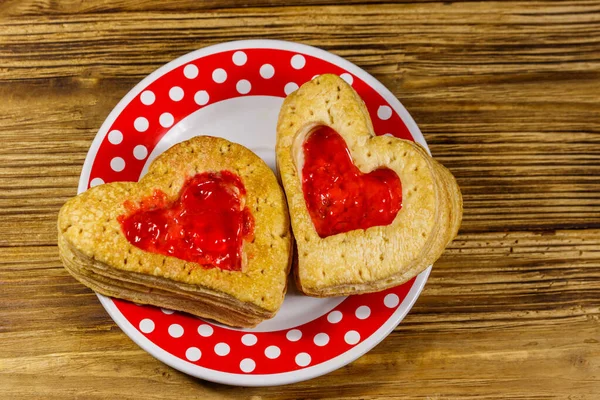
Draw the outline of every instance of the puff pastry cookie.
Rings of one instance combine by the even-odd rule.
[[[423,148],[414,142],[386,136],[375,136],[367,109],[361,98],[345,81],[335,75],[324,74],[308,82],[286,98],[280,111],[277,129],[277,163],[286,194],[297,248],[294,272],[298,289],[311,296],[336,296],[380,291],[406,282],[436,261],[456,235],[462,218],[462,197],[455,179],[447,169],[431,158]]]
[[[61,258],[67,270],[83,284],[104,295],[186,312],[237,327],[251,327],[275,315],[283,301],[291,259],[292,240],[284,194],[270,168],[256,155],[244,147],[220,138],[200,136],[174,146],[155,160],[144,177],[137,183],[117,182],[94,187],[70,200],[61,209],[58,218],[58,241]]]

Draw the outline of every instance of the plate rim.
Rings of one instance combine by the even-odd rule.
[[[341,354],[321,363],[298,370],[272,374],[239,374],[219,371],[197,365],[175,356],[158,346],[136,329],[125,317],[110,298],[96,293],[101,303],[111,318],[132,341],[152,356],[165,364],[191,376],[217,383],[240,386],[275,386],[299,382],[321,376],[338,369],[354,361],[372,349],[390,334],[399,324],[409,312],[421,293],[431,271],[431,266],[418,275],[405,297],[391,316],[372,334],[360,343]],[[114,107],[102,124],[90,146],[80,174],[78,194],[87,190],[92,167],[99,149],[113,123],[129,103],[134,99],[150,84],[168,72],[187,63],[212,54],[228,51],[255,48],[265,48],[297,52],[323,59],[336,65],[357,76],[382,96],[400,117],[415,141],[423,146],[429,152],[427,144],[418,126],[406,109],[389,89],[367,72],[353,63],[339,56],[322,49],[308,45],[289,41],[266,39],[253,39],[224,42],[212,45],[187,53],[163,65],[149,74],[131,89]]]

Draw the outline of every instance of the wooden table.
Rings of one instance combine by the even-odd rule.
[[[178,1],[161,4],[150,1],[87,1],[7,0],[0,5],[0,399],[314,398],[538,398],[599,399],[600,391],[600,1],[412,2],[398,4],[364,1],[344,6],[329,0],[288,1],[278,5],[273,1]],[[55,219],[59,207],[75,193],[83,159],[100,125],[119,99],[147,74],[176,57],[211,44],[242,38],[279,38],[318,46],[349,59],[375,76],[397,95],[419,124],[434,155],[454,172],[464,193],[464,221],[458,237],[435,266],[419,302],[396,331],[365,356],[342,369],[310,381],[276,388],[240,388],[223,386],[191,378],[164,365],[139,348],[113,323],[90,290],[73,280],[62,267],[57,256]]]

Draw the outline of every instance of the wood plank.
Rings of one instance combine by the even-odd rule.
[[[329,0],[290,1],[203,1],[9,0],[0,3],[0,305],[0,398],[16,399],[115,398],[131,399],[196,398],[453,399],[595,399],[600,398],[600,95],[600,1],[414,1],[388,2],[356,0],[343,4]],[[465,211],[461,232],[436,265],[423,292],[410,314],[386,340],[355,362],[321,378],[277,388],[238,388],[209,383],[181,374],[151,357],[125,336],[104,311],[94,294],[76,281],[61,267],[56,247],[56,215],[61,205],[76,192],[81,166],[94,135],[115,104],[142,78],[171,59],[213,43],[248,38],[286,39],[322,47],[351,60],[375,76],[399,98],[418,123],[434,155],[454,172],[464,193]]]

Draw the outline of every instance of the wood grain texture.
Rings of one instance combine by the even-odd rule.
[[[418,399],[510,398],[525,399],[599,399],[600,391],[600,1],[398,2],[353,1],[345,5],[327,0],[293,1],[197,1],[9,0],[0,3],[0,351],[0,399],[81,399],[241,398]],[[464,193],[465,211],[461,233],[436,265],[420,299],[402,324],[385,340],[365,356],[338,371],[310,381],[277,388],[234,388],[196,380],[163,365],[132,343],[109,318],[92,293],[69,276],[58,261],[55,227],[57,210],[76,190],[80,169],[92,139],[109,111],[132,86],[162,64],[197,48],[224,41],[250,38],[277,38],[311,44],[339,54],[367,70],[394,92],[417,121],[436,157],[453,171]]]

